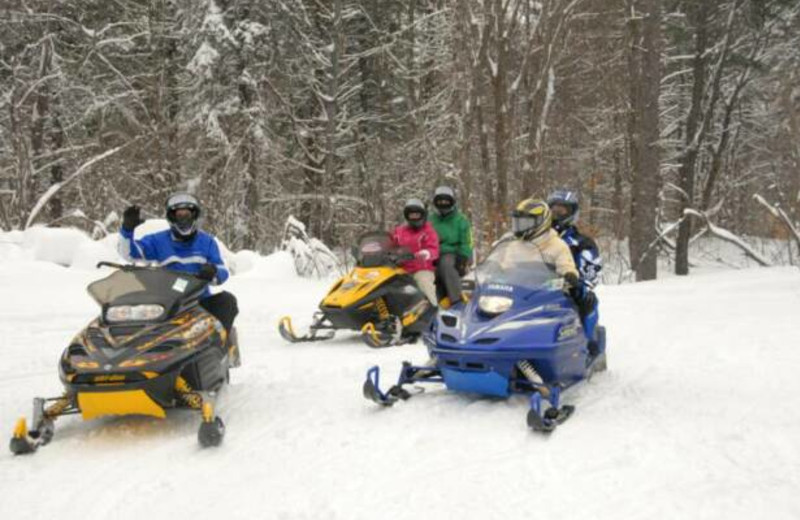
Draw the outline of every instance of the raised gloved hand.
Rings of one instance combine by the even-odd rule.
[[[199,278],[210,282],[214,280],[217,274],[217,268],[215,264],[206,263],[201,266],[199,272],[195,275]]]
[[[579,288],[579,278],[575,272],[569,272],[564,275],[564,279],[566,284],[569,288]]]
[[[125,209],[123,213],[122,228],[127,231],[132,231],[138,226],[145,221],[141,218],[141,211],[139,207],[135,205],[132,205]]]
[[[426,250],[427,249],[423,249],[419,251],[413,256],[418,259],[424,261],[426,261],[430,259],[432,255],[431,255],[430,251]]]

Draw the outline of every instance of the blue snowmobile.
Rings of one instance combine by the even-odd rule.
[[[605,327],[596,327],[593,338],[587,337],[575,302],[566,291],[564,279],[555,272],[554,266],[546,264],[536,246],[524,240],[506,240],[497,245],[477,270],[474,288],[469,302],[439,313],[423,337],[431,358],[427,365],[417,366],[404,362],[396,385],[384,392],[379,388],[380,370],[376,365],[369,370],[363,388],[364,397],[388,407],[399,400],[406,400],[425,389],[416,387],[409,390],[403,386],[421,383],[444,383],[448,390],[507,398],[513,393],[530,394],[530,407],[526,423],[536,431],[550,432],[572,415],[575,406],[561,405],[562,391],[606,368]],[[590,354],[590,339],[595,342],[592,349],[595,354]]]

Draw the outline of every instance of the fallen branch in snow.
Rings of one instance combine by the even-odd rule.
[[[656,246],[661,243],[665,244],[669,248],[673,250],[676,248],[675,244],[668,239],[667,235],[677,229],[683,220],[683,218],[675,222],[670,224],[665,229],[656,229],[659,231],[659,235],[651,242],[639,258],[640,263],[649,253]]]
[[[782,223],[793,236],[799,248],[800,248],[800,232],[783,209],[773,205],[766,201],[763,197],[756,193],[753,197],[756,201],[768,210],[772,216],[782,222]]]
[[[742,239],[733,233],[723,228],[717,226],[712,223],[706,213],[689,208],[684,210],[684,216],[693,216],[702,220],[711,234],[719,238],[735,245],[742,249],[747,256],[755,261],[761,266],[768,267],[772,265],[769,261],[756,251]]]
[[[76,179],[93,165],[98,162],[110,156],[115,154],[127,145],[122,145],[107,151],[87,161],[68,177],[64,181],[53,184],[38,200],[31,211],[24,227],[25,229],[29,228],[39,213],[51,198],[64,187]]]
[[[340,267],[338,260],[333,252],[323,243],[319,240],[309,236],[303,223],[292,216],[289,216],[284,227],[284,233],[281,243],[281,249],[287,251],[293,256],[298,276],[324,278],[338,271]]]

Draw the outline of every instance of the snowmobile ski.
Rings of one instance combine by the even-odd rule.
[[[278,330],[280,335],[287,341],[291,343],[297,343],[330,340],[335,336],[335,330],[329,326],[323,326],[315,316],[315,321],[310,328],[311,331],[299,337],[296,333],[290,316],[284,316],[279,322]],[[330,331],[325,334],[319,334],[320,329]]]

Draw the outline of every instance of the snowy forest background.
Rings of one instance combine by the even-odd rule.
[[[475,224],[478,247],[483,250],[503,231],[509,210],[519,200],[565,186],[582,192],[582,225],[603,242],[624,243],[637,280],[656,276],[656,253],[670,255],[677,273],[689,271],[688,245],[698,233],[800,241],[796,231],[800,215],[800,3],[795,0],[179,0],[1,0],[0,5],[0,229],[11,230],[38,224],[78,226],[95,233],[114,232],[116,215],[128,204],[140,204],[150,217],[162,216],[165,196],[179,188],[195,192],[206,206],[205,226],[232,248],[268,251],[280,242],[288,216],[295,215],[324,243],[345,247],[364,231],[397,223],[402,202],[413,196],[428,198],[437,184],[457,187],[461,204]]]

